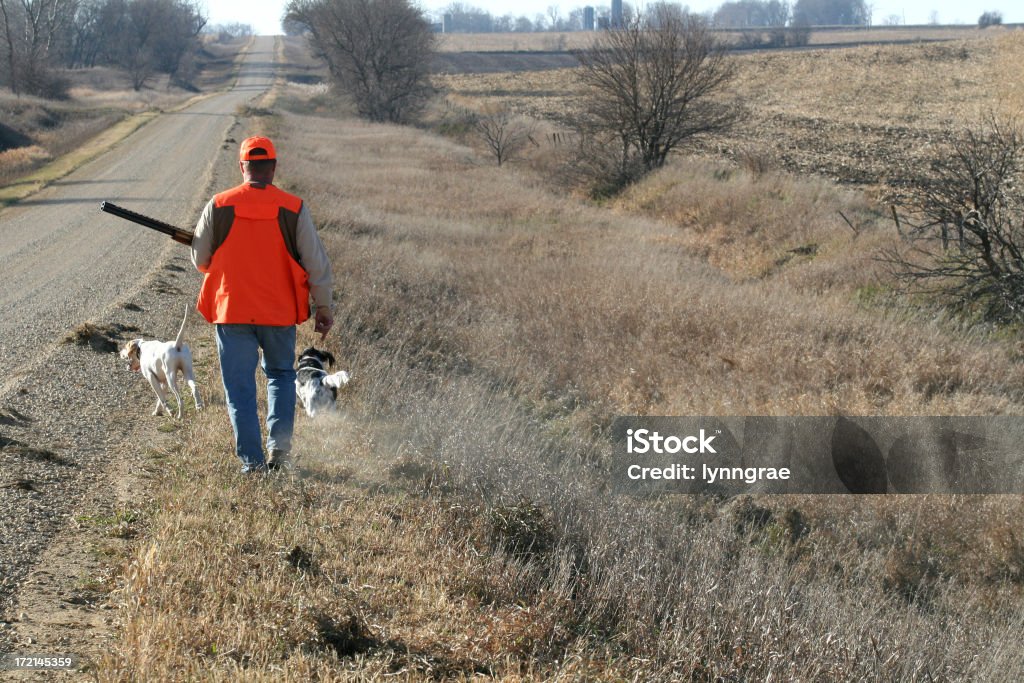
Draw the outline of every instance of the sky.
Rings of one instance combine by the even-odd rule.
[[[898,16],[908,24],[925,24],[930,22],[933,10],[937,14],[939,23],[975,23],[983,11],[1001,11],[1005,23],[1024,23],[1024,4],[1019,0],[981,0],[977,3],[965,3],[961,0],[867,0],[873,8],[873,24],[883,24],[891,16]],[[280,33],[280,19],[287,0],[204,0],[211,24],[238,22],[252,24],[260,35],[272,35]],[[538,14],[546,14],[549,6],[557,6],[564,17],[573,9],[587,5],[599,6],[610,5],[610,0],[463,0],[463,4],[485,10],[497,16],[506,14],[525,15],[532,18]],[[724,0],[692,0],[679,4],[688,4],[691,10],[697,12],[714,11]],[[420,0],[420,6],[439,15],[442,9],[451,4],[451,0]],[[632,0],[631,4],[640,5],[639,0]]]

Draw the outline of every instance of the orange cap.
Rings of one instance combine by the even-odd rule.
[[[270,160],[276,159],[276,151],[270,139],[262,136],[254,136],[246,139],[241,143],[239,161]]]

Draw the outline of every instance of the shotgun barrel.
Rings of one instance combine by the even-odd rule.
[[[192,233],[181,229],[167,223],[121,207],[108,201],[103,201],[100,207],[103,211],[138,224],[168,235],[175,241],[187,245],[191,245],[193,237]]]

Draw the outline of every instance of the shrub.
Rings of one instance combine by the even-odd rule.
[[[505,108],[486,112],[476,118],[474,128],[499,166],[515,157],[530,143],[536,144],[533,138],[534,126],[528,119],[517,116]]]
[[[647,172],[662,167],[671,153],[694,137],[727,130],[738,118],[739,107],[725,107],[713,99],[733,77],[734,69],[712,35],[705,20],[670,5],[659,5],[654,11],[634,19],[624,29],[603,31],[594,41],[591,47],[574,53],[581,64],[577,77],[586,90],[574,122],[582,137],[595,143],[590,149],[599,155],[589,163],[598,174],[593,178],[595,186],[617,191]]]
[[[286,22],[306,29],[313,51],[326,62],[334,81],[354,98],[360,115],[373,121],[398,123],[407,122],[422,109],[432,91],[429,81],[429,72],[434,40],[432,29],[421,10],[406,0],[292,0],[287,7]]]
[[[992,118],[984,127],[964,131],[955,141],[940,150],[932,163],[930,176],[911,192],[907,205],[917,222],[906,220],[910,249],[889,251],[884,258],[904,284],[919,292],[936,295],[944,303],[987,320],[1005,323],[1024,320],[1024,196],[1020,190],[1024,165],[1024,134],[1015,122],[1000,121]]]
[[[1001,25],[1003,21],[1002,13],[998,11],[987,11],[982,13],[978,21],[978,26],[983,29],[992,26]]]

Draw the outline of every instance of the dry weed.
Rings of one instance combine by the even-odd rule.
[[[537,175],[481,166],[470,149],[420,131],[283,113],[276,133],[290,160],[278,177],[312,206],[338,275],[337,330],[329,348],[355,377],[338,420],[299,421],[299,477],[239,480],[223,413],[208,410],[191,423],[176,466],[162,480],[150,536],[140,546],[121,597],[124,636],[100,670],[100,680],[298,680],[404,679],[595,680],[1015,680],[1024,670],[1019,644],[1021,592],[1018,497],[782,497],[725,501],[697,496],[644,501],[607,493],[605,424],[612,414],[981,414],[1022,412],[1020,360],[1012,345],[925,314],[887,314],[859,302],[865,278],[852,233],[830,217],[836,206],[871,217],[859,198],[824,184],[767,172],[759,176],[699,163],[668,169],[612,207],[596,207],[553,193]],[[751,248],[750,262],[724,272],[704,260],[728,265],[728,254]],[[817,245],[765,271],[765,254]],[[881,230],[867,229],[858,241],[884,240]],[[725,213],[713,237],[705,224]]]

